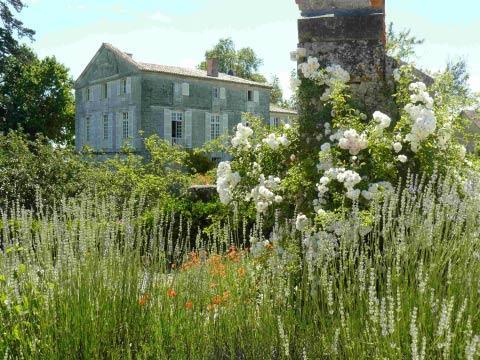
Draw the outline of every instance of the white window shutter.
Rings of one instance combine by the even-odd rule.
[[[169,109],[164,109],[164,140],[166,140],[170,145],[172,142],[172,111]]]
[[[132,88],[132,79],[131,77],[127,77],[126,80],[126,92],[127,94],[131,94]]]
[[[225,100],[226,98],[226,89],[222,87],[221,89],[220,87],[220,98],[221,100]]]
[[[270,127],[273,128],[274,126],[274,118],[272,117],[270,117]]]
[[[117,91],[117,96],[120,96],[121,94],[121,80],[117,80],[116,82],[115,80],[115,83]]]
[[[128,131],[129,137],[133,139],[134,137],[134,122],[135,124],[134,118],[135,114],[134,111],[130,110],[128,113],[128,120],[129,118],[128,125]]]
[[[113,125],[114,117],[113,113],[109,113],[111,114],[108,114],[108,147],[111,148],[113,147]],[[110,89],[110,86],[109,87]]]
[[[192,147],[192,134],[193,130],[192,117],[192,112],[192,110],[185,111],[185,147],[189,149],[193,148]]]
[[[258,103],[259,101],[259,91],[255,90],[254,93],[254,102]]]
[[[227,113],[221,115],[221,130],[220,128],[221,135],[228,135],[229,128],[228,123],[229,122],[228,120],[229,118]]]
[[[210,142],[211,140],[211,113],[207,112],[206,111],[205,118],[205,142]]]
[[[178,83],[174,83],[174,96],[177,97],[180,95],[180,84]]]
[[[184,96],[188,96],[190,95],[189,88],[189,84],[187,83],[182,83],[182,95]]]
[[[122,148],[123,144],[123,120],[123,116],[122,112],[117,112],[116,115],[115,131],[116,133],[116,146],[118,150]]]

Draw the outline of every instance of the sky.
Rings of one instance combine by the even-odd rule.
[[[301,15],[294,0],[87,0],[26,0],[28,6],[19,17],[29,27],[36,31],[35,41],[30,44],[41,57],[53,55],[70,69],[73,79],[77,78],[89,62],[103,42],[107,42],[122,50],[133,54],[135,60],[161,64],[194,67],[203,59],[205,51],[215,45],[220,38],[231,37],[237,48],[249,46],[265,61],[259,71],[269,78],[273,75],[279,76],[285,95],[290,96],[289,83],[290,74],[295,65],[290,59],[289,53],[297,48],[297,18]],[[421,68],[437,71],[445,67],[446,61],[464,58],[467,62],[471,76],[471,86],[476,91],[480,91],[480,22],[478,18],[480,11],[480,0],[463,0],[461,6],[455,7],[448,0],[387,0],[387,22],[393,22],[397,30],[411,29],[414,36],[425,40],[425,44],[419,47],[414,61]]]

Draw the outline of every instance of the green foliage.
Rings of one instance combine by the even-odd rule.
[[[270,101],[272,104],[281,105],[283,104],[283,94],[282,90],[280,86],[280,81],[278,77],[279,76],[273,76],[271,81],[270,84],[272,87],[272,89],[270,93]]]
[[[390,23],[388,28],[387,39],[387,44],[386,49],[388,54],[394,58],[398,60],[406,62],[410,60],[415,53],[415,47],[424,43],[424,39],[418,39],[414,36],[411,35],[411,30],[403,30],[399,32],[400,33],[395,32],[393,23]]]
[[[74,99],[72,93],[72,87],[73,83],[66,67],[56,61],[55,57],[48,57],[42,60],[38,58],[32,51],[24,47],[21,56],[9,56],[4,59],[1,71],[0,92],[0,116],[1,120],[0,131],[6,132],[10,130],[22,130],[33,140],[38,133],[57,143],[72,142],[74,133]]]
[[[412,358],[421,352],[425,359],[476,358],[480,351],[479,285],[480,271],[478,235],[480,206],[477,177],[471,196],[463,197],[453,190],[449,181],[422,183],[417,179],[408,184],[409,192],[399,188],[396,194],[376,204],[374,214],[368,214],[352,209],[344,214],[328,213],[318,217],[319,226],[335,229],[336,236],[323,231],[315,235],[294,230],[291,220],[276,222],[273,233],[265,233],[260,218],[253,231],[231,226],[232,222],[204,228],[204,238],[192,237],[192,226],[162,209],[153,209],[146,214],[134,201],[119,210],[114,203],[93,198],[80,198],[65,203],[52,212],[41,211],[35,216],[21,208],[12,207],[2,218],[0,262],[0,356],[7,359],[26,358],[53,359],[77,358],[244,359],[351,359],[389,359]],[[220,213],[219,204],[198,204],[191,210],[204,215]],[[234,245],[256,240],[248,252]],[[192,245],[198,250],[189,254],[188,245]]]
[[[265,77],[257,72],[259,67],[263,64],[263,60],[258,57],[255,53],[254,50],[248,47],[236,50],[233,40],[230,38],[223,38],[210,50],[206,51],[205,55],[205,59],[216,58],[219,64],[219,71],[223,73],[234,72],[236,76],[247,79],[259,82],[266,82]],[[202,70],[207,70],[207,64],[205,60],[197,66]]]
[[[19,46],[17,38],[27,37],[31,40],[36,32],[24,26],[23,22],[15,17],[14,12],[20,13],[25,6],[25,1],[19,0],[1,0],[0,3],[0,75],[2,72],[3,62],[6,56],[14,55],[15,56],[19,50]]]

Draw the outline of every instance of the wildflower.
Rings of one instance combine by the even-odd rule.
[[[150,299],[150,295],[146,293],[144,294],[139,298],[138,303],[139,305],[143,307],[144,306],[148,303]]]
[[[245,277],[246,273],[246,271],[244,267],[240,267],[237,271],[238,276],[242,278]]]
[[[303,215],[304,214],[300,214],[297,216],[296,223],[296,229],[299,231],[303,231],[307,228],[308,224],[308,220],[307,216]]]
[[[193,307],[193,302],[189,300],[185,303],[185,306],[184,304],[185,309],[192,309]]]
[[[167,296],[171,298],[173,298],[177,296],[177,295],[176,291],[171,288],[170,287],[167,291]]]

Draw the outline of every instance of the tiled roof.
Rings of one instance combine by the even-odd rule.
[[[287,114],[294,115],[298,115],[298,113],[297,111],[292,109],[288,109],[282,108],[276,105],[270,104],[270,112]]]
[[[267,88],[271,88],[271,86],[265,83],[260,83],[229,75],[220,72],[217,77],[208,76],[206,70],[202,70],[155,64],[144,63],[135,61],[131,56],[116,48],[110,44],[105,44],[103,45],[128,62],[133,64],[141,71],[155,72],[182,76],[203,79],[215,80],[235,83]]]

